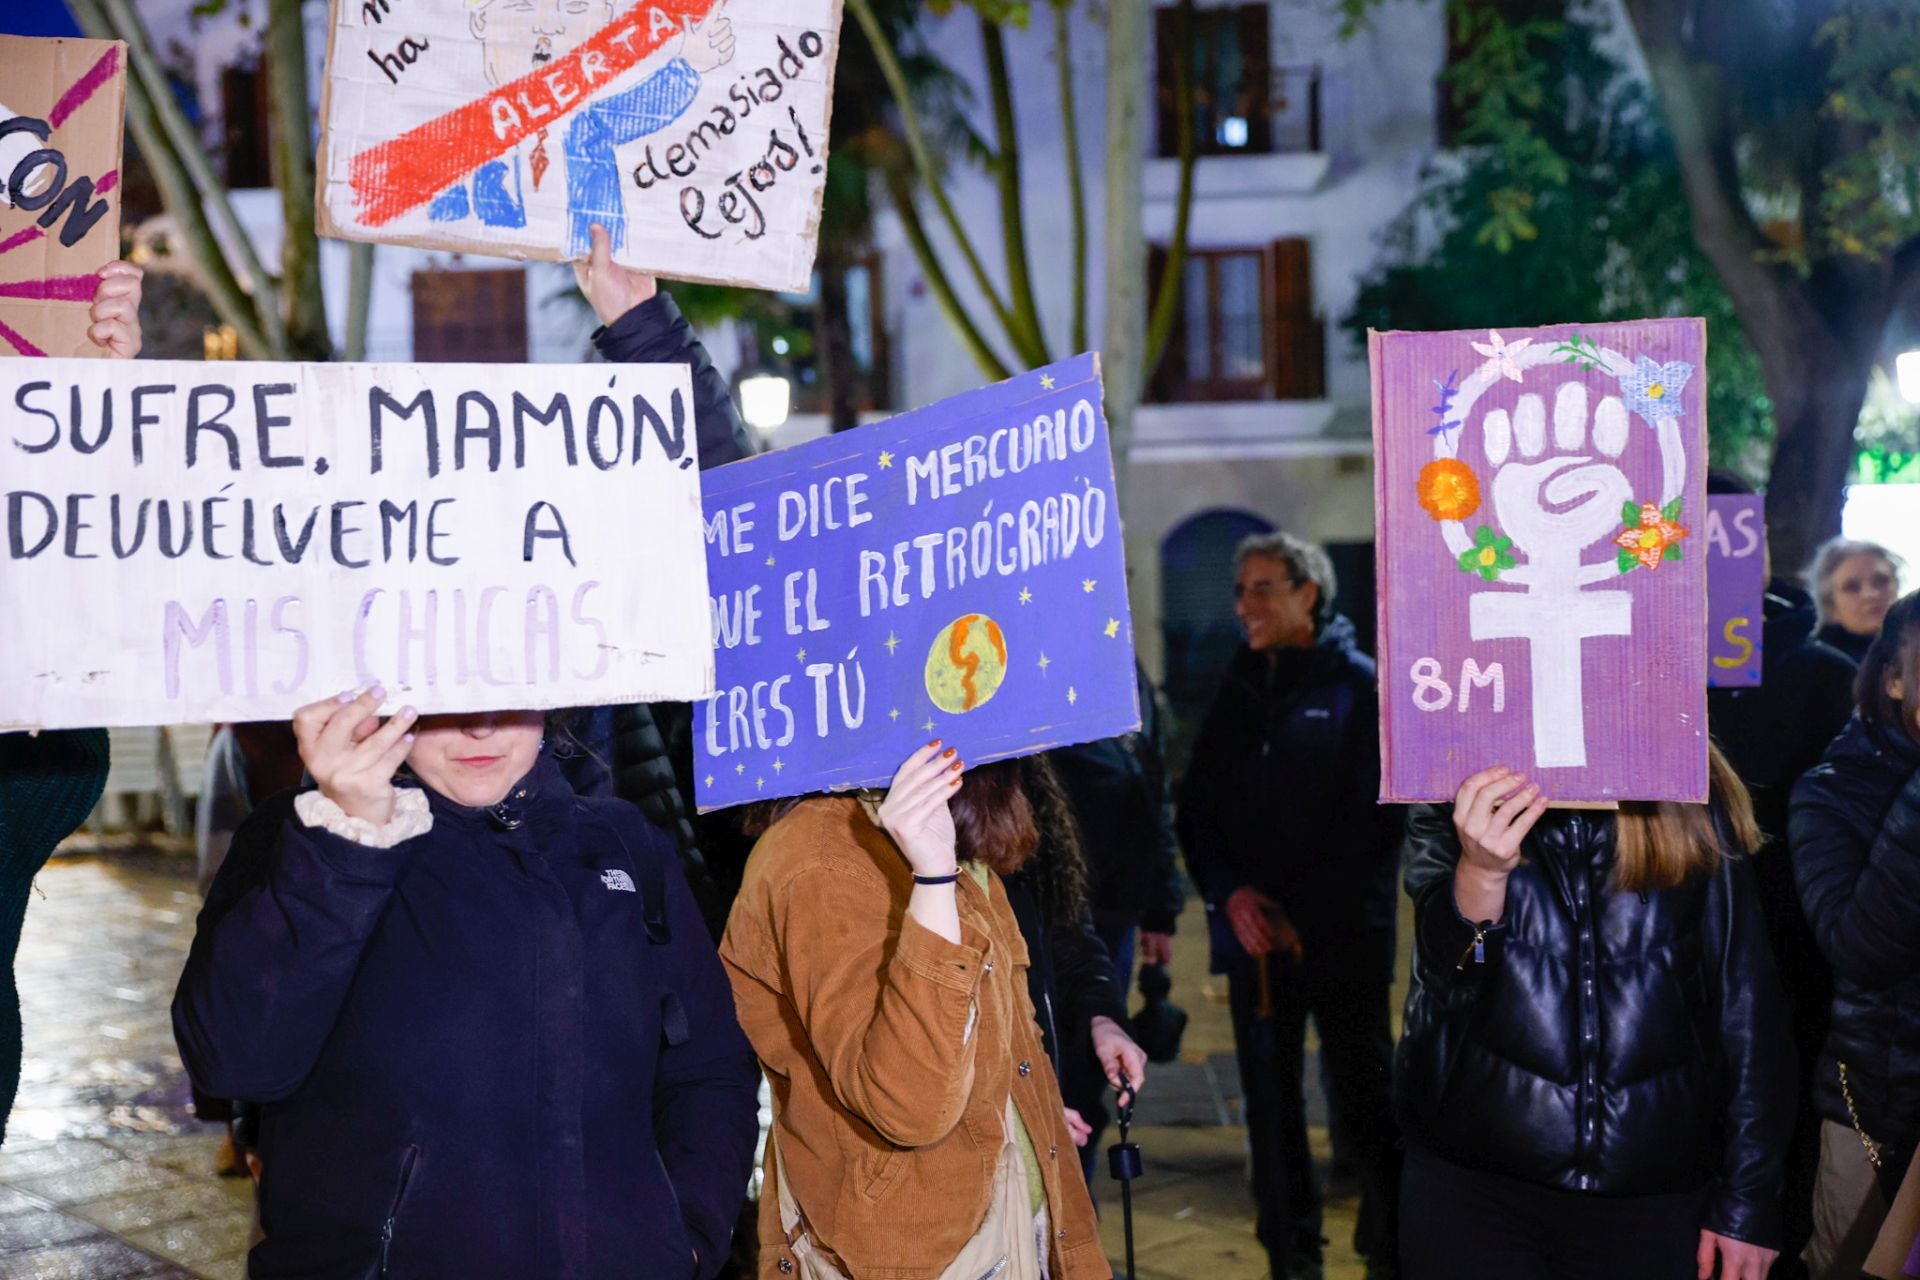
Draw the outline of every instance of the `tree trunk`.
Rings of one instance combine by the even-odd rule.
[[[1107,10],[1107,50],[1105,172],[1105,307],[1102,369],[1117,493],[1123,504],[1128,488],[1128,463],[1135,413],[1143,386],[1146,337],[1146,249],[1141,212],[1148,75],[1146,52],[1151,37],[1148,0],[1110,0]]]
[[[283,234],[281,291],[285,299],[287,340],[291,357],[302,360],[330,360],[333,356],[319,274],[319,247],[315,223],[315,168],[308,89],[306,46],[301,0],[268,0],[266,41],[271,113],[273,173],[282,198]]]
[[[822,374],[828,400],[829,429],[835,433],[859,426],[859,378],[853,345],[848,302],[847,265],[841,252],[823,248],[817,259],[819,298],[813,328],[817,366]]]

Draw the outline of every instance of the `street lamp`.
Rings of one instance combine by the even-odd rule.
[[[775,372],[760,371],[743,378],[737,383],[742,416],[748,425],[762,432],[772,431],[785,424],[791,413],[792,385],[788,379]]]
[[[1920,404],[1920,350],[1912,350],[1897,355],[1895,362],[1896,379],[1901,396],[1911,404]]]

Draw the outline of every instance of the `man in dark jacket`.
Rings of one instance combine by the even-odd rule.
[[[1190,874],[1207,903],[1214,971],[1227,975],[1253,1163],[1259,1234],[1277,1278],[1320,1275],[1321,1209],[1306,1133],[1303,1087],[1305,1023],[1311,1013],[1318,1027],[1334,1108],[1352,1138],[1361,1167],[1363,1198],[1355,1244],[1374,1276],[1394,1274],[1398,1160],[1390,1097],[1391,1009],[1399,812],[1378,806],[1379,760],[1375,664],[1354,647],[1352,625],[1331,610],[1336,581],[1325,551],[1283,533],[1249,537],[1237,551],[1236,612],[1246,638],[1200,731],[1179,801],[1179,831]]]
[[[1093,926],[1113,961],[1114,974],[1122,1000],[1131,984],[1137,935],[1142,963],[1167,965],[1171,959],[1171,941],[1185,896],[1178,869],[1170,779],[1165,768],[1163,719],[1154,688],[1144,669],[1135,664],[1142,726],[1136,733],[1052,751],[1048,756],[1067,794],[1082,835],[1090,881]]]
[[[687,790],[680,784],[691,779],[690,737],[685,768],[678,768],[669,748],[673,725],[691,718],[686,703],[634,704],[579,709],[570,716],[553,752],[572,785],[582,795],[615,795],[639,806],[655,825],[672,836],[710,934],[719,939],[731,895],[718,886],[704,856]],[[575,266],[581,289],[604,323],[591,336],[598,353],[608,362],[685,364],[690,374],[699,467],[702,471],[753,455],[758,449],[734,407],[729,388],[670,294],[659,292],[655,278],[614,264],[604,230],[595,227],[592,258]],[[731,831],[712,832],[718,840],[727,841]],[[737,872],[720,878],[737,884]]]

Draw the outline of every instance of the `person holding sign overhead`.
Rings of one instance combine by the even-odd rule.
[[[104,786],[108,767],[108,737],[103,729],[81,729],[37,734],[0,734],[0,956],[5,958],[0,972],[0,1143],[4,1142],[7,1120],[17,1090],[22,1052],[20,1013],[12,969],[33,880],[58,843],[86,819]],[[101,269],[89,315],[88,338],[109,357],[128,359],[137,356],[143,343],[139,315],[143,272],[131,263],[116,261]]]
[[[1710,747],[1711,803],[1625,802],[1616,813],[1550,808],[1543,783],[1498,766],[1467,777],[1451,806],[1417,805],[1409,816],[1407,888],[1415,909],[1414,971],[1394,1075],[1407,1152],[1401,1200],[1401,1258],[1405,1280],[1710,1279],[1764,1280],[1781,1240],[1780,1189],[1795,1110],[1791,1048],[1758,890],[1747,857],[1759,839],[1745,790],[1718,751]]]
[[[772,1086],[774,1111],[760,1212],[760,1275],[833,1280],[884,1273],[944,1280],[1076,1280],[1109,1277],[1062,1101],[1027,991],[1029,956],[1002,879],[1032,858],[1040,836],[1017,761],[1002,761],[968,773],[955,748],[935,739],[905,760],[885,794],[799,796],[755,806],[748,821],[760,833],[721,947],[742,1022]]]
[[[211,890],[174,1004],[175,1035],[195,1086],[213,1094],[262,1103],[261,1241],[248,1259],[252,1279],[380,1276],[715,1276],[723,1263],[754,1150],[757,1078],[722,973],[667,836],[625,801],[575,796],[545,746],[542,712],[525,711],[417,717],[409,707],[380,720],[381,688],[303,706],[293,723],[313,788],[272,798],[250,817]]]

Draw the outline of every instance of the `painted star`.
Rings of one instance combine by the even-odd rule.
[[[1070,687],[1067,693],[1067,698],[1070,704],[1077,704],[1078,697],[1077,692],[1073,687]]]
[[[712,774],[708,774],[704,780],[705,786],[710,788],[714,785],[715,779]]]
[[[1053,390],[1055,383],[1054,378],[1050,375],[1041,375],[1040,382],[1044,390]]]
[[[1032,598],[1032,594],[1030,590],[1023,586],[1018,597],[1020,603],[1024,605],[1031,602]]]
[[[922,727],[929,733],[933,732],[935,728],[935,724],[930,716]]]
[[[896,708],[889,711],[889,719],[896,722],[902,713]]]
[[[796,655],[797,661],[804,663],[806,660],[807,650],[803,647],[798,650]]]
[[[769,554],[765,562],[767,567],[774,567],[776,563],[775,555]]]
[[[736,766],[736,775],[743,775],[745,767],[744,763],[738,763]]]
[[[1109,618],[1106,623],[1104,629],[1104,635],[1109,638],[1113,638],[1117,636],[1119,625],[1117,619]]]
[[[777,757],[771,766],[778,776],[784,770],[784,762]]]
[[[890,631],[888,639],[884,642],[884,646],[891,657],[900,643],[896,635]]]
[[[1037,663],[1044,675],[1053,662],[1042,652]]]
[[[878,455],[877,462],[877,466],[881,469],[891,469],[893,464],[894,456],[891,452],[883,451]]]
[[[1096,582],[1093,578],[1083,579],[1082,585],[1083,591],[1087,593],[1092,593],[1096,587]]]
[[[756,777],[756,790],[764,790],[764,777]]]

